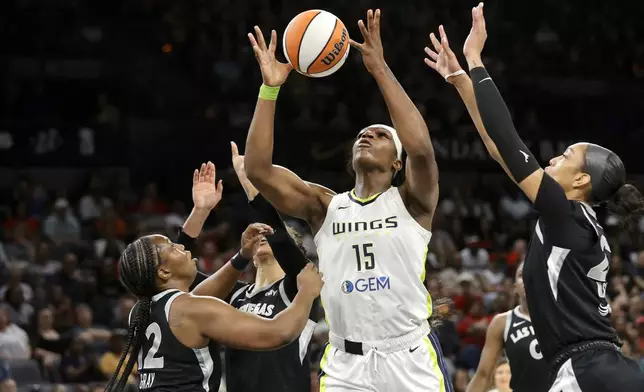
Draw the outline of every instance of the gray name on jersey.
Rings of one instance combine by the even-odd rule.
[[[142,373],[140,377],[140,382],[139,389],[147,389],[151,388],[154,382],[155,377],[155,373]]]

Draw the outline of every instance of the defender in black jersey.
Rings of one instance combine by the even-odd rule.
[[[513,309],[495,316],[489,326],[486,335],[486,340],[476,372],[467,388],[467,392],[486,392],[489,381],[496,368],[498,359],[503,350],[508,359],[511,370],[510,386],[513,392],[547,392],[549,388],[548,378],[550,368],[548,362],[544,360],[532,323],[528,309],[523,281],[523,262],[517,269],[515,285],[516,292],[519,297],[519,306]]]
[[[201,296],[187,293],[197,274],[196,265],[190,252],[161,235],[149,235],[138,239],[127,246],[119,261],[120,278],[125,287],[139,299],[130,316],[130,324],[126,346],[116,370],[105,390],[122,390],[137,359],[141,382],[139,386],[142,391],[218,391],[220,380],[212,377],[215,362],[212,341],[216,341],[231,347],[261,350],[275,349],[290,343],[298,337],[306,325],[313,302],[318,295],[322,285],[321,276],[313,264],[308,264],[298,276],[298,294],[289,307],[273,319],[267,319],[236,310],[217,298]],[[242,245],[241,257],[249,258],[261,238],[267,235],[268,225],[254,224],[246,230]],[[201,283],[195,290],[204,289],[213,292],[221,292],[218,287],[231,280],[230,270],[235,268],[235,259],[216,274]],[[202,165],[202,170],[195,173],[193,193],[199,184],[210,184],[215,187],[214,164]]]
[[[229,303],[235,308],[271,319],[287,308],[297,294],[297,274],[307,265],[307,259],[294,239],[289,233],[278,213],[264,198],[248,180],[244,172],[243,157],[239,155],[236,143],[231,143],[233,167],[255,213],[257,221],[270,225],[276,231],[273,235],[262,241],[253,258],[257,271],[254,284],[239,282],[228,299]],[[297,392],[310,390],[310,362],[308,348],[316,323],[316,310],[314,305],[310,319],[298,339],[286,346],[274,351],[262,352],[225,348],[225,374],[227,392],[261,392],[269,390],[276,392]]]
[[[611,257],[610,248],[591,206],[608,203],[613,212],[626,220],[644,212],[644,199],[636,188],[625,183],[626,175],[623,163],[616,154],[598,145],[583,143],[572,145],[560,156],[553,158],[544,171],[516,132],[509,112],[497,88],[482,64],[481,53],[487,36],[482,3],[472,9],[473,25],[463,49],[472,77],[469,92],[473,88],[477,106],[468,108],[489,151],[533,203],[540,215],[535,227],[524,266],[524,277],[527,300],[533,323],[544,357],[551,367],[551,392],[590,392],[639,391],[644,389],[644,375],[634,362],[622,355],[616,333],[610,323],[611,310],[606,298],[606,278]]]

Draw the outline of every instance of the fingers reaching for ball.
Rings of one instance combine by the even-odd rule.
[[[249,32],[248,37],[261,70],[263,81],[265,85],[275,87],[279,86],[285,82],[292,68],[290,64],[282,63],[276,60],[275,54],[277,43],[277,34],[275,30],[271,30],[271,37],[268,47],[262,32],[259,26],[254,26],[254,34]]]
[[[378,8],[374,11],[370,9],[367,12],[366,24],[361,20],[358,21],[358,26],[364,39],[364,43],[359,43],[351,39],[350,44],[361,52],[364,64],[368,71],[373,74],[386,68],[386,64],[384,58],[383,48],[380,33],[380,22],[381,12]]]

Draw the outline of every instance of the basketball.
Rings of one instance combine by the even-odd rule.
[[[331,13],[321,10],[309,10],[299,14],[289,22],[283,37],[283,48],[286,59],[299,73],[312,77],[322,77],[330,75],[337,71],[344,63],[349,52],[349,36],[346,28],[342,21]]]

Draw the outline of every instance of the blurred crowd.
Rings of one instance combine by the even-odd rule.
[[[68,0],[45,2],[23,0],[4,5],[8,11],[0,13],[0,25],[5,24],[2,52],[15,58],[2,82],[0,112],[5,120],[80,121],[115,126],[123,123],[123,116],[194,119],[216,123],[218,128],[247,128],[260,82],[259,72],[246,35],[256,23],[267,33],[272,27],[281,33],[296,13],[321,6],[313,0],[298,1],[274,0],[257,3],[236,0],[179,2],[172,0],[98,0],[90,3]],[[565,1],[545,0],[528,13],[519,3],[504,1],[486,4],[489,35],[485,62],[507,93],[517,121],[528,135],[546,131],[554,134],[571,128],[594,129],[609,126],[617,133],[642,126],[631,99],[592,100],[597,81],[623,82],[627,86],[644,78],[644,32],[635,16],[642,13],[642,2],[626,1],[617,8],[606,2],[589,7],[581,0]],[[342,18],[353,38],[360,40],[356,23],[368,7],[381,6],[386,60],[430,122],[432,131],[455,133],[469,128],[469,119],[453,91],[423,64],[423,48],[428,44],[428,34],[444,23],[457,53],[471,25],[468,3],[441,0],[429,2],[405,1],[399,2],[361,0],[324,2],[324,8]],[[354,52],[343,69],[322,82],[293,74],[280,96],[280,129],[313,131],[330,126],[339,130],[355,130],[356,125],[386,121],[386,112],[374,84]],[[549,82],[574,110],[559,108],[550,91],[524,91],[535,79]],[[565,98],[573,91],[587,98]],[[574,80],[593,81],[588,85],[575,85]],[[47,63],[47,58],[68,60]],[[562,77],[574,82],[559,83]]]
[[[148,184],[137,193],[107,186],[108,180],[93,174],[85,189],[63,191],[44,188],[26,178],[14,185],[12,196],[5,200],[0,251],[1,273],[0,286],[0,357],[5,371],[0,382],[14,379],[20,384],[34,384],[38,380],[55,385],[72,385],[99,389],[114,370],[120,356],[129,312],[135,301],[119,283],[117,269],[118,258],[129,240],[148,233],[159,232],[174,237],[188,215],[183,203],[164,199],[156,190],[155,184]],[[513,284],[516,267],[524,258],[529,230],[535,218],[530,203],[509,185],[507,190],[486,191],[461,187],[443,191],[434,223],[434,233],[427,260],[428,277],[427,285],[434,298],[451,298],[453,310],[439,328],[441,342],[457,391],[464,391],[470,376],[477,366],[487,327],[494,315],[517,305]],[[611,215],[604,215],[603,220],[613,253],[608,289],[614,325],[624,343],[623,351],[644,366],[644,223],[623,232]],[[241,231],[247,223],[241,208],[246,196],[232,185],[200,236],[197,267],[209,275],[223,265],[238,249]],[[312,391],[318,386],[316,373],[321,350],[328,339],[328,328],[321,318],[312,343]],[[315,251],[309,230],[297,220],[288,222],[302,234],[309,257],[315,260]],[[241,279],[252,281],[255,275],[251,265]]]

